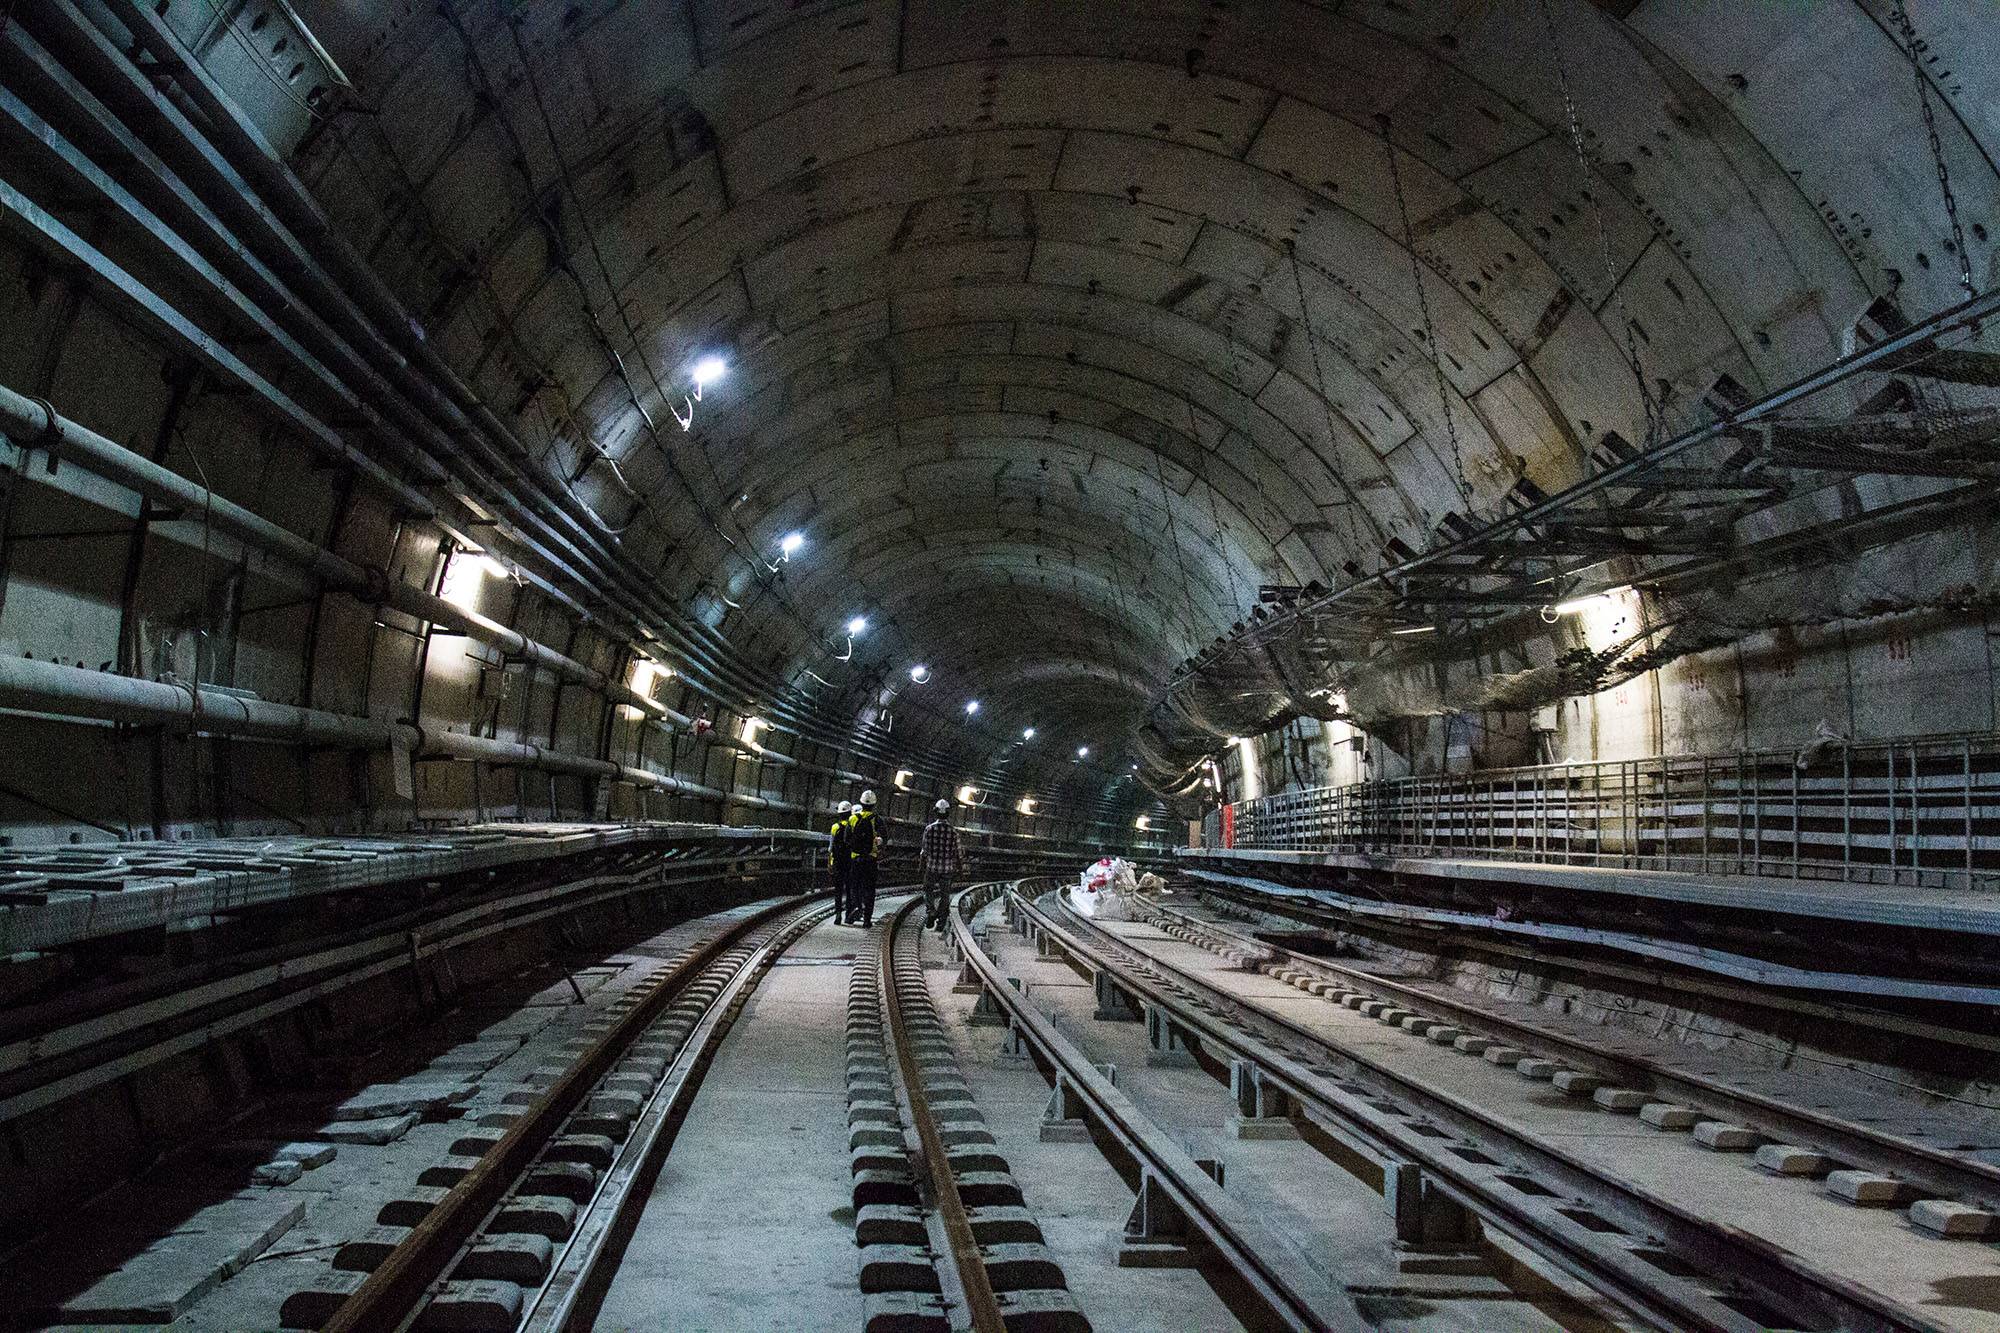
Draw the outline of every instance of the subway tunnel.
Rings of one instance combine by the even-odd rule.
[[[430,1328],[1999,1328],[2000,721],[1993,651],[2000,384],[2000,15],[1984,0],[962,0],[18,0],[0,7],[0,1262],[22,1326]]]

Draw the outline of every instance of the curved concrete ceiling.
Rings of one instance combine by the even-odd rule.
[[[1645,439],[1649,404],[1675,423],[1721,373],[1757,392],[1825,363],[1873,295],[1933,310],[1955,293],[1906,59],[1875,0],[1792,7],[1695,0],[1658,4],[951,3],[595,3],[384,8],[362,0],[301,3],[369,109],[323,122],[299,153],[307,177],[456,364],[677,597],[719,608],[731,643],[788,682],[814,672],[849,709],[880,703],[888,681],[919,739],[998,763],[1025,724],[1065,746],[1088,734],[1114,762],[1165,674],[1248,613],[1260,584],[1333,583],[1395,541],[1420,549],[1445,514],[1490,508],[1522,477],[1549,491],[1575,481],[1604,431]],[[1967,57],[1932,73],[1967,208],[1990,213],[1999,128],[1970,108],[2000,104],[2000,41],[1969,5],[1931,5],[1918,16]],[[673,421],[696,357],[731,358],[684,433]],[[792,529],[810,543],[773,581],[766,562]],[[846,662],[838,626],[854,613],[875,623]],[[981,731],[963,731],[965,697],[985,700]],[[1980,227],[1972,259],[1988,273],[1993,247]],[[917,660],[934,668],[920,689],[901,674]]]

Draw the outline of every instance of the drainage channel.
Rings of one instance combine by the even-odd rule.
[[[1410,1080],[1354,1051],[1334,1047],[1308,1030],[1235,999],[1194,976],[1132,948],[1104,929],[1066,912],[1064,924],[1018,891],[1007,904],[1020,927],[1105,987],[1111,987],[1142,1009],[1149,1034],[1160,1049],[1190,1049],[1227,1074],[1249,1114],[1302,1117],[1394,1174],[1408,1173],[1411,1204],[1424,1214],[1465,1210],[1565,1267],[1640,1318],[1662,1328],[1745,1332],[1778,1328],[1825,1330],[1933,1329],[1943,1327],[1921,1314],[1725,1223],[1689,1211],[1506,1123],[1463,1097]]]
[[[866,1329],[873,1333],[938,1333],[969,1328],[979,1333],[1087,1333],[1091,1326],[1068,1292],[1065,1278],[964,1079],[925,982],[912,915],[921,898],[900,906],[858,953],[850,984],[846,1051],[853,1198]]]
[[[411,1328],[561,1328],[580,1297],[595,1289],[601,1256],[611,1253],[629,1218],[629,1203],[642,1192],[728,1020],[773,959],[830,910],[791,901],[755,912],[681,957],[658,977],[636,989],[621,1015],[517,1121],[495,1136],[467,1136],[463,1174],[365,1277],[339,1270],[285,1303],[285,1324],[355,1333]]]

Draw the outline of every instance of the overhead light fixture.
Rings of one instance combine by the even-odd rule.
[[[846,626],[846,630],[849,636],[859,636],[865,632],[868,626],[868,620],[863,616],[857,615],[850,618]]]
[[[1077,756],[1080,759],[1089,757],[1089,747],[1085,745],[1078,747]]]
[[[1032,796],[1025,796],[1020,799],[1015,808],[1020,814],[1028,816],[1034,815],[1036,802]]]
[[[1416,635],[1434,633],[1437,626],[1431,625],[1392,630],[1391,633],[1395,635]]]
[[[802,532],[793,531],[784,535],[780,540],[779,547],[782,556],[787,559],[796,554],[804,545],[806,540]]]
[[[909,784],[913,776],[912,771],[907,769],[899,769],[894,776],[893,783],[897,790],[908,790]]]
[[[956,796],[959,803],[968,806],[977,804],[977,789],[973,786],[969,784],[960,787],[957,791]]]
[[[1036,734],[1036,729],[1032,726],[1024,728],[1023,735],[1023,740],[1032,740]]]
[[[1141,815],[1135,820],[1134,829],[1141,831],[1149,831],[1150,827],[1149,816]]]
[[[912,682],[919,684],[925,683],[929,679],[930,671],[927,665],[917,664],[909,668],[909,676]]]
[[[979,700],[972,699],[965,702],[965,712],[969,715],[975,715],[979,712],[981,705]]]
[[[692,367],[691,376],[696,388],[696,396],[699,400],[701,390],[707,385],[720,380],[727,374],[727,362],[720,356],[711,354],[699,358]]]
[[[1556,604],[1551,608],[1557,616],[1577,613],[1609,600],[1629,590],[1629,584],[1599,593],[1564,601]]]

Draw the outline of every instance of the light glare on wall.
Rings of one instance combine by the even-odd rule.
[[[769,725],[764,719],[749,717],[743,720],[740,734],[743,741],[754,749],[761,753],[764,749],[758,742],[758,734]]]
[[[646,658],[638,658],[632,663],[628,677],[628,688],[635,693],[650,697],[654,682],[672,677],[672,669]]]
[[[1149,816],[1141,815],[1135,820],[1134,827],[1140,831],[1149,831],[1150,827]]]
[[[912,771],[907,769],[899,769],[894,776],[893,783],[897,790],[907,791],[913,775]]]
[[[1017,812],[1025,816],[1031,816],[1035,814],[1035,798],[1024,796],[1017,803],[1016,807]]]
[[[508,578],[508,568],[482,552],[462,549],[452,555],[447,564],[439,595],[445,600],[465,610],[473,610],[483,583],[487,577]]]

